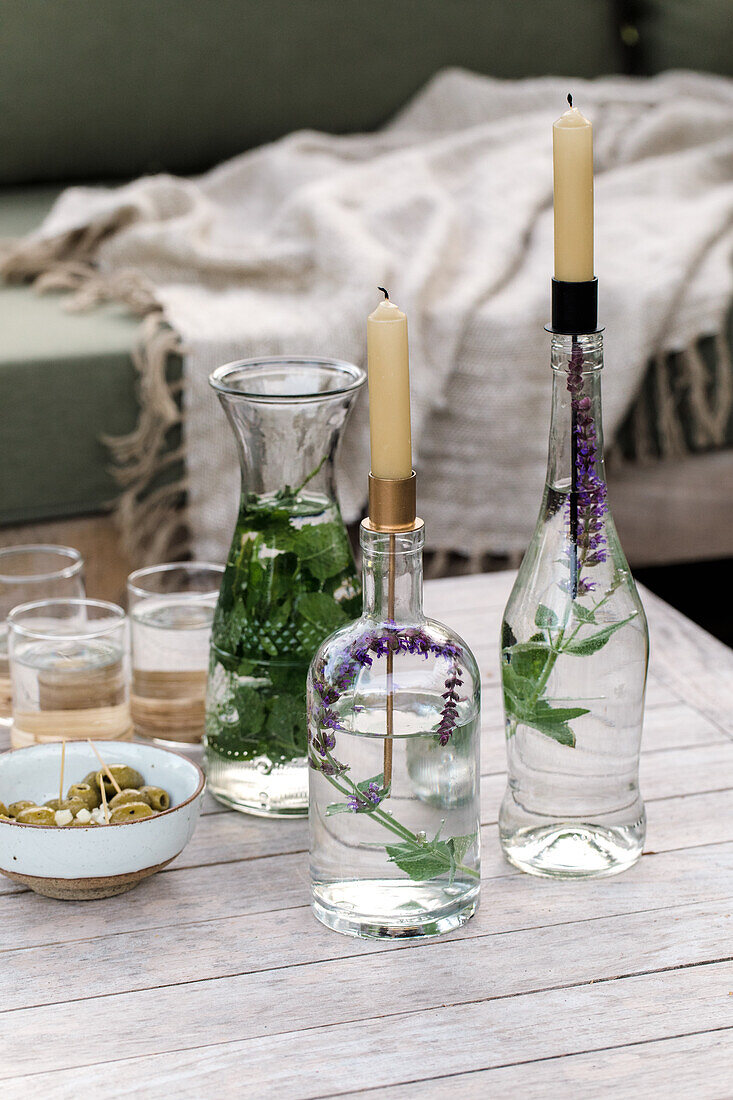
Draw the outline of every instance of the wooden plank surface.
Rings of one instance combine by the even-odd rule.
[[[498,622],[514,577],[495,574],[431,582],[426,588],[426,609],[462,632],[479,659],[484,689],[482,736],[482,903],[478,915],[456,934],[416,945],[356,941],[330,932],[314,921],[308,905],[307,828],[303,821],[265,821],[228,812],[210,798],[189,848],[170,867],[128,895],[91,903],[55,903],[0,880],[0,1091],[4,1098],[27,1096],[31,1089],[61,1100],[97,1088],[110,1098],[167,1091],[183,1098],[208,1095],[301,1098],[334,1096],[455,1097],[656,1097],[671,1090],[702,1097],[730,1096],[733,1050],[733,653],[660,601],[644,592],[653,640],[640,779],[649,821],[645,856],[635,868],[616,878],[587,883],[560,883],[523,876],[502,861],[495,822],[505,783],[503,728],[498,677]]]
[[[702,1100],[719,1100],[730,1095],[730,1075],[726,1067],[731,1051],[730,1031],[724,1028],[699,1034],[690,1034],[675,1038],[619,1045],[590,1053],[526,1062],[494,1069],[448,1076],[430,1081],[430,1100],[484,1100],[494,1097],[520,1097],[524,1100],[546,1100],[547,1096],[582,1097],[612,1096],[618,1100],[638,1100],[643,1095],[661,1096],[667,1092],[672,1080],[677,1095]],[[424,1081],[390,1088],[389,1095],[393,1100],[423,1100],[427,1094]],[[376,1089],[351,1094],[353,1100],[374,1100]]]

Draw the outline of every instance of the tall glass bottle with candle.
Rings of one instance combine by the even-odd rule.
[[[264,816],[305,816],[308,805],[306,710],[306,677],[310,660],[319,643],[335,626],[347,622],[361,604],[359,579],[336,497],[333,464],[342,429],[366,373],[360,367],[336,360],[279,357],[238,362],[217,369],[210,378],[236,435],[242,471],[241,505],[213,619],[206,707],[205,758],[208,788],[217,799],[236,809]]]
[[[362,617],[334,632],[318,649],[309,672],[310,845],[312,900],[315,915],[327,926],[350,935],[378,938],[432,936],[456,928],[475,912],[479,894],[479,799],[480,681],[476,663],[465,642],[448,627],[425,616],[422,605],[423,523],[415,516],[415,478],[411,465],[406,321],[403,314],[386,300],[368,320],[372,459],[368,519],[361,524],[364,599]]]
[[[645,812],[637,782],[648,656],[648,632],[644,612],[609,511],[604,469],[601,406],[602,333],[597,330],[597,281],[593,278],[592,151],[590,124],[572,108],[555,126],[556,261],[551,331],[552,409],[547,480],[537,525],[504,613],[500,638],[508,760],[508,785],[499,816],[500,842],[509,861],[522,869],[538,875],[574,878],[613,874],[632,865],[641,855],[645,833]]]

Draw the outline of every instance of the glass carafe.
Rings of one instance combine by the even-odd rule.
[[[546,876],[581,877],[605,875],[624,870],[640,857],[645,833],[645,812],[637,782],[648,656],[648,634],[645,614],[609,512],[603,460],[600,377],[603,362],[601,333],[584,336],[552,335],[553,400],[547,480],[538,522],[505,611],[502,626],[501,651],[508,761],[508,784],[499,819],[501,845],[509,861],[527,872]]]
[[[210,377],[236,436],[242,472],[241,505],[214,617],[206,705],[205,762],[208,788],[217,799],[238,810],[273,817],[306,815],[308,802],[307,739],[305,689],[309,662],[324,637],[359,611],[361,587],[335,493],[333,464],[340,434],[365,374],[358,366],[334,360],[281,357],[237,362],[217,369]]]
[[[327,926],[350,935],[378,938],[432,936],[455,928],[470,917],[478,905],[480,833],[480,681],[474,657],[462,639],[442,623],[426,618],[422,609],[422,528],[389,536],[362,525],[364,608],[362,617],[332,634],[318,651],[309,674],[310,845],[312,902],[315,915]],[[391,553],[394,563],[392,585],[389,566]]]

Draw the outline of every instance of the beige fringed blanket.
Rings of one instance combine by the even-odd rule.
[[[128,542],[151,559],[169,554],[178,484],[149,493],[150,481],[176,456],[164,455],[163,436],[180,415],[163,373],[167,353],[180,345],[185,354],[184,441],[188,519],[196,555],[215,560],[224,556],[234,521],[239,482],[233,439],[206,381],[210,370],[227,360],[264,354],[323,354],[364,361],[366,319],[383,284],[409,316],[416,465],[420,473],[420,506],[433,548],[502,553],[522,548],[536,516],[544,475],[548,405],[548,312],[552,264],[551,123],[562,111],[568,89],[595,125],[597,245],[601,316],[607,332],[605,386],[606,432],[610,439],[632,403],[650,357],[691,346],[697,336],[720,333],[733,288],[733,84],[720,78],[675,73],[644,81],[622,79],[503,82],[453,70],[438,75],[389,126],[376,134],[339,137],[304,131],[240,156],[198,179],[148,177],[117,189],[73,188],[62,195],[39,232],[16,246],[5,262],[6,275],[75,289],[79,306],[112,296],[146,315],[138,358],[143,408],[137,432],[113,446],[123,492],[119,508]],[[342,458],[342,497],[348,517],[354,517],[363,501],[368,464],[365,402],[347,432]],[[701,416],[710,420],[704,377],[697,382]]]

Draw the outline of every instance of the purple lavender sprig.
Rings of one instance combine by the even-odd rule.
[[[407,653],[424,656],[426,660],[431,655],[445,659],[449,664],[439,724],[435,732],[441,746],[446,746],[454,733],[458,717],[459,688],[462,684],[461,651],[456,644],[434,642],[428,634],[419,627],[399,627],[392,621],[387,621],[381,628],[362,635],[346,650],[337,664],[331,677],[326,679],[324,662],[322,658],[314,671],[313,682],[313,712],[309,717],[310,765],[327,775],[340,774],[348,768],[329,755],[335,746],[335,731],[343,729],[335,705],[343,694],[353,686],[361,669],[371,667],[374,659],[388,654]]]
[[[351,812],[369,812],[383,800],[385,790],[372,780],[363,791],[363,795],[359,796],[355,794],[348,798],[347,803],[348,807]]]
[[[360,670],[372,666],[375,657],[402,652],[445,658],[449,663],[440,721],[436,734],[441,745],[448,744],[457,724],[462,651],[455,643],[435,643],[421,628],[411,627],[399,629],[392,620],[377,629],[362,635],[335,658],[327,677],[325,656],[319,655],[312,669],[309,697],[309,761],[311,768],[322,773],[345,800],[327,804],[326,817],[344,813],[369,814],[372,820],[398,838],[400,842],[385,847],[389,860],[417,882],[448,875],[450,884],[458,873],[472,879],[479,879],[479,870],[463,863],[467,851],[476,842],[476,834],[439,840],[440,828],[432,841],[402,825],[390,812],[381,809],[381,803],[390,793],[383,773],[357,783],[351,777],[342,775],[350,769],[332,756],[336,743],[336,731],[343,729],[335,707],[341,695],[354,685]]]
[[[598,442],[590,398],[584,394],[583,355],[581,345],[574,343],[567,374],[567,388],[571,395],[571,408],[574,439],[575,485],[577,505],[577,517],[573,511],[573,501],[568,501],[568,518],[571,539],[577,551],[573,564],[577,570],[577,592],[582,596],[596,587],[596,582],[580,575],[582,569],[592,567],[605,561],[607,557],[606,541],[603,532],[603,519],[607,511],[605,482],[597,475]]]

